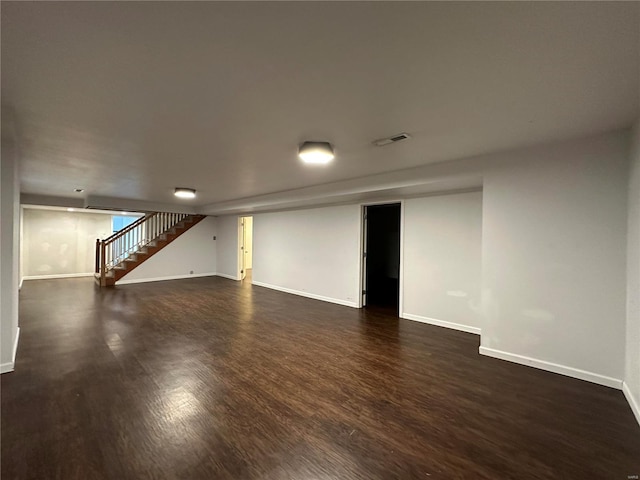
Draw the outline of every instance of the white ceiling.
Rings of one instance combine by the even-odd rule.
[[[196,204],[211,214],[234,202],[249,210],[265,198],[291,197],[291,191],[328,184],[323,193],[347,180],[486,153],[626,127],[639,116],[640,2],[573,3],[521,2],[508,3],[330,2],[2,2],[2,90],[3,124],[14,123],[21,159],[21,190],[25,193],[69,197],[80,195],[176,204],[172,193],[175,185],[197,188]],[[296,157],[296,146],[304,140],[332,141],[337,159],[325,167],[304,167]],[[405,131],[414,138],[388,147],[374,147],[372,140]],[[465,178],[460,184],[448,183],[441,188],[469,187],[476,183]],[[73,194],[77,186],[85,189],[84,194]]]

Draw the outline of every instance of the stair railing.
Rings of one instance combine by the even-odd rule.
[[[96,260],[95,265],[96,273],[100,273],[101,285],[105,284],[106,274],[137,251],[150,243],[161,235],[166,233],[190,214],[162,212],[154,212],[141,217],[133,223],[103,240],[96,239]]]

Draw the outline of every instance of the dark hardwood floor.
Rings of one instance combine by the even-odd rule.
[[[215,277],[124,286],[111,289],[95,289],[92,279],[26,281],[20,295],[21,335],[15,372],[1,376],[1,479],[301,479],[623,479],[640,474],[640,428],[620,391],[478,355],[478,336],[399,319],[380,310],[356,310]]]

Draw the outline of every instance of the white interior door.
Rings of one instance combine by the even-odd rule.
[[[253,237],[252,233],[253,229],[253,217],[244,217],[244,228],[245,232],[244,243],[244,256],[245,260],[244,267],[245,271],[252,269],[252,260],[253,242],[252,244]]]
[[[246,232],[245,219],[244,217],[240,217],[240,244],[239,248],[240,266],[240,279],[244,280],[246,276],[245,259]]]

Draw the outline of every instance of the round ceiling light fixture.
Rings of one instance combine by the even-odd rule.
[[[333,160],[335,156],[332,145],[328,142],[306,141],[301,146],[300,144],[298,154],[300,159],[307,164],[326,164]]]
[[[196,190],[191,188],[176,187],[175,190],[174,194],[176,197],[189,199],[194,198],[195,198],[196,194]]]

